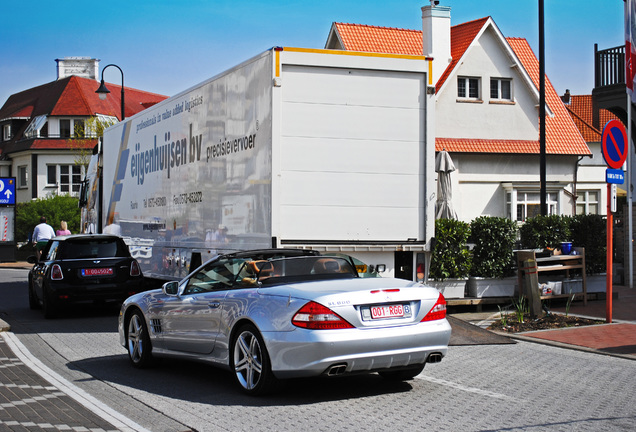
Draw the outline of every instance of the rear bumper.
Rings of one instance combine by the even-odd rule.
[[[291,332],[264,332],[265,341],[271,357],[272,370],[278,378],[289,378],[321,375],[335,365],[346,364],[345,373],[358,373],[400,368],[424,364],[430,354],[437,353],[446,356],[452,328],[446,319],[403,327],[392,327],[381,329],[313,330],[297,329]]]
[[[126,298],[135,293],[143,291],[143,278],[140,277],[121,283],[96,284],[79,286],[61,283],[49,284],[50,300],[57,304],[66,304],[101,301],[123,302]]]

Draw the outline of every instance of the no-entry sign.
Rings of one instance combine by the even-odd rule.
[[[602,151],[606,164],[611,168],[620,170],[625,162],[628,154],[628,147],[627,134],[624,125],[618,120],[614,119],[609,121],[604,127],[602,135]]]

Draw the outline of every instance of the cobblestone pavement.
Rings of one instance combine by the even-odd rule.
[[[96,414],[90,409],[75,400],[57,386],[46,380],[17,356],[11,347],[11,340],[8,333],[1,333],[0,342],[0,431],[32,431],[39,430],[113,432],[121,430],[134,430],[129,428],[116,427]]]

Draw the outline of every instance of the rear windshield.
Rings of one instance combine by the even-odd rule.
[[[58,259],[71,259],[94,258],[121,257],[129,257],[130,255],[127,247],[123,241],[119,241],[111,238],[112,239],[95,239],[85,240],[85,239],[65,241],[60,243],[58,254]]]

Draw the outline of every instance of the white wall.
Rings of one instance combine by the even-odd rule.
[[[459,64],[454,73],[448,77],[443,89],[438,95],[436,121],[437,137],[524,140],[538,140],[537,102],[516,67],[511,67],[513,60],[509,57],[492,29],[488,28],[472,47],[468,49],[461,64]],[[481,102],[457,102],[457,79],[460,76],[481,77]],[[490,103],[490,78],[491,78],[512,78],[512,95],[514,104]]]

